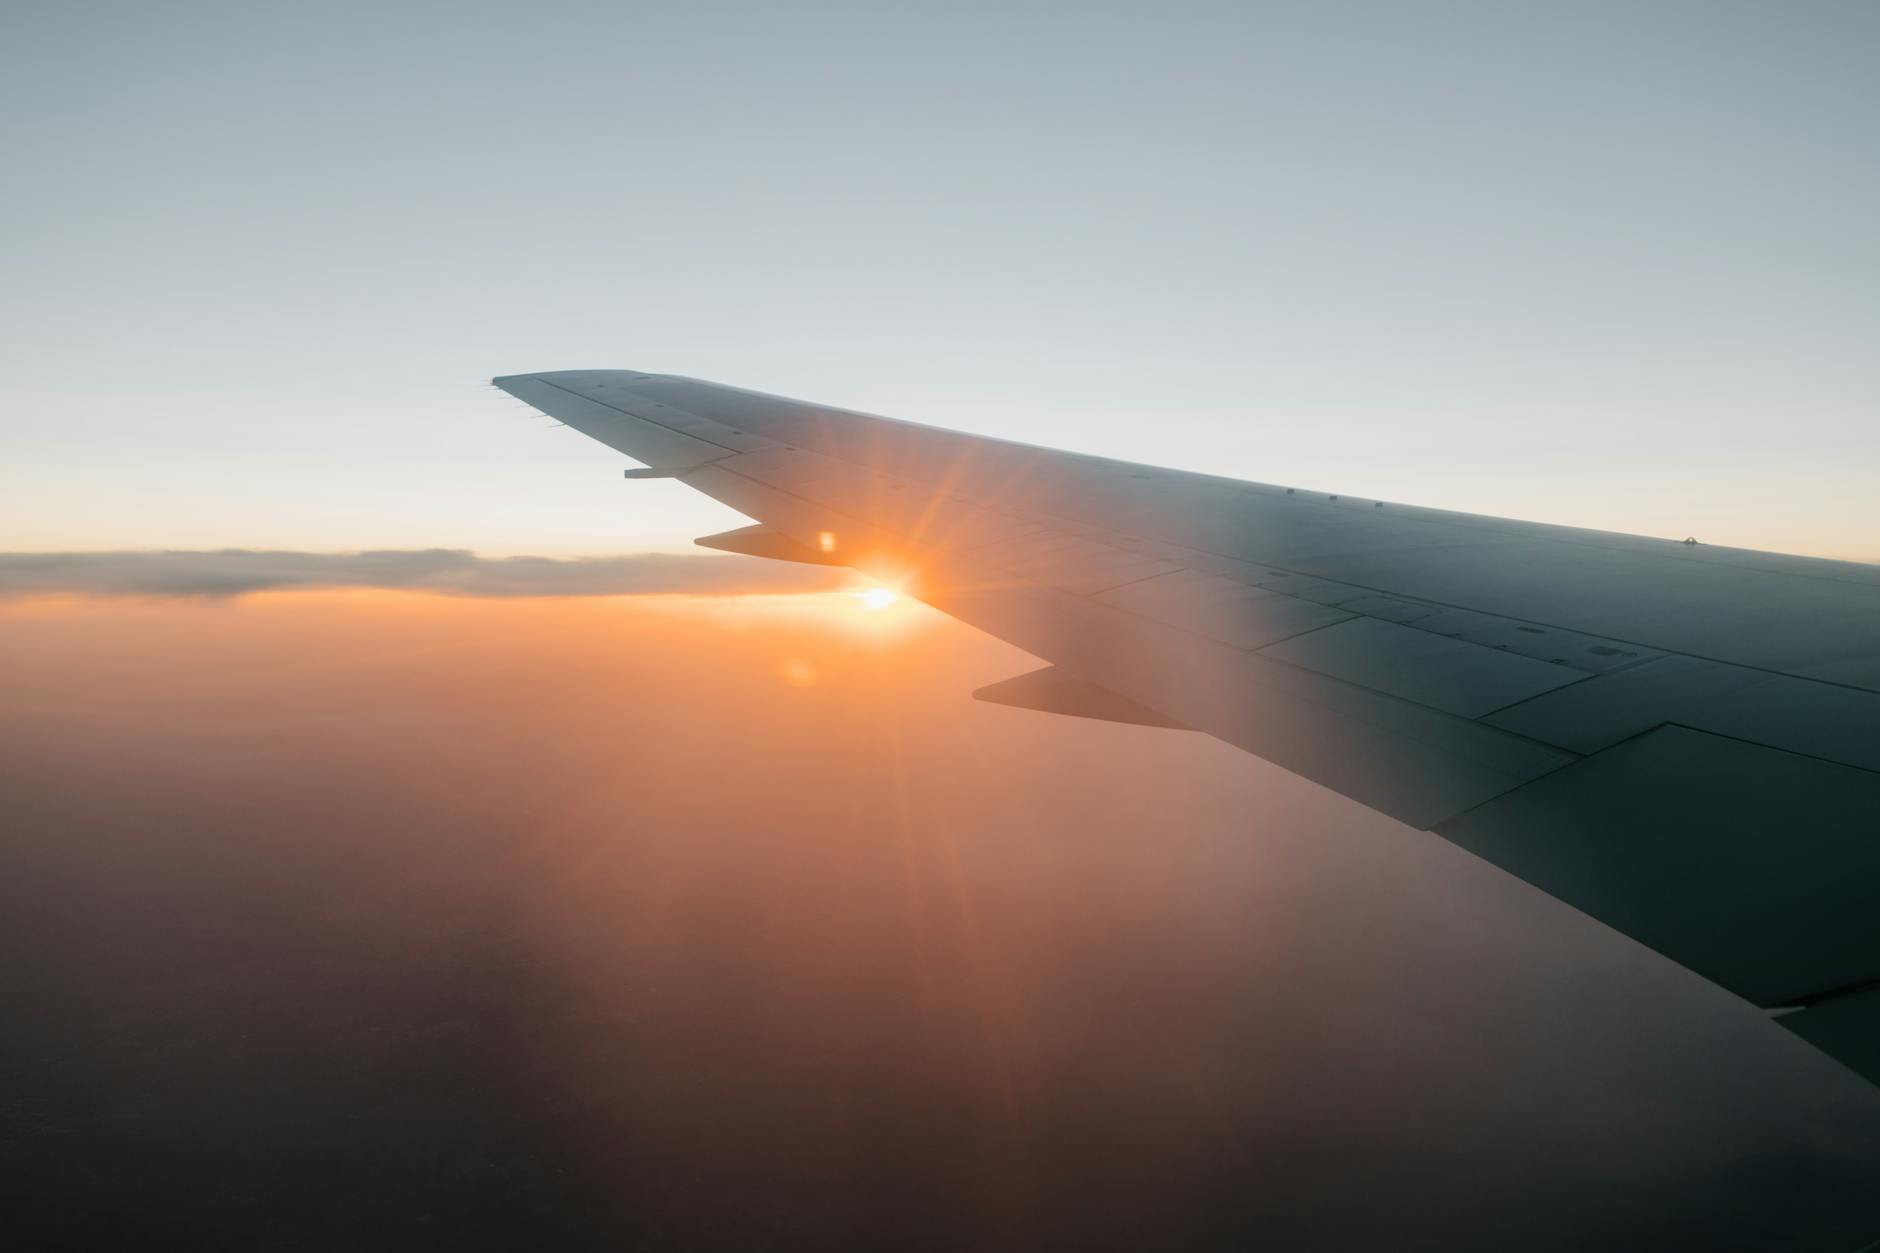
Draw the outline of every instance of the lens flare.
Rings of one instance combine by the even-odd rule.
[[[887,587],[875,587],[854,594],[865,609],[871,611],[885,610],[897,602],[900,598],[898,593]]]

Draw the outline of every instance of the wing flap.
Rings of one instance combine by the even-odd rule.
[[[1250,651],[1352,618],[1349,612],[1200,571],[1181,569],[1104,592],[1097,598],[1107,604],[1216,641]]]
[[[920,595],[938,608],[1105,687],[1416,826],[1428,826],[1574,760],[1570,755],[1491,728],[1262,657],[1054,588],[1013,584],[963,571],[954,586],[925,585]]]
[[[1491,724],[1577,753],[1592,753],[1660,726],[1675,724],[1869,771],[1880,771],[1880,694],[1682,656],[1673,655],[1566,687],[1497,711],[1485,719]],[[1871,821],[1880,833],[1880,810]]]
[[[1584,672],[1421,631],[1378,618],[1357,617],[1262,648],[1262,655],[1470,719],[1587,677]]]
[[[1439,833],[1763,1006],[1790,1005],[1861,983],[1880,971],[1880,933],[1874,906],[1880,895],[1880,775],[1670,724],[1634,737],[1436,826]]]

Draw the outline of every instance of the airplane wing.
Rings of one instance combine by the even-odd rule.
[[[985,699],[1055,712],[1201,730],[1416,827],[1434,831],[1747,998],[1855,1070],[1880,1083],[1880,568],[1479,516],[1131,464],[937,429],[675,376],[589,369],[498,377],[495,386],[650,467],[631,476],[671,475],[753,519],[756,525],[699,542],[733,551],[855,567],[1050,663],[976,694]]]

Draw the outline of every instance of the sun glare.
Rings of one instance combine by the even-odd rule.
[[[875,587],[854,594],[866,610],[877,611],[886,609],[899,600],[899,594],[890,588]]]

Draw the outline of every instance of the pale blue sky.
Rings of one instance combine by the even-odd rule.
[[[1880,560],[1880,4],[1830,3],[665,4],[11,3],[0,11],[0,548],[445,546],[558,555],[677,547],[732,520],[674,484],[623,484],[616,455],[477,388],[498,372],[615,366],[683,373],[1034,442],[1392,499],[1797,551]]]

